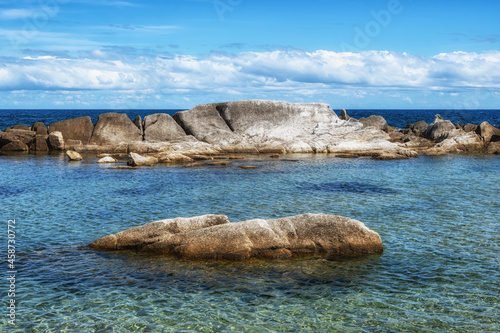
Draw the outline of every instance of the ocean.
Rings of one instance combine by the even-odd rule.
[[[408,332],[500,332],[500,284],[500,200],[500,157],[479,155],[424,156],[407,160],[382,161],[365,158],[341,159],[328,155],[290,155],[295,162],[250,155],[225,167],[186,168],[162,165],[134,170],[114,170],[96,163],[97,158],[86,154],[82,162],[68,163],[62,154],[17,154],[0,156],[0,219],[3,230],[0,239],[2,251],[0,291],[2,295],[0,332]],[[278,218],[307,212],[336,214],[358,219],[380,234],[384,245],[384,254],[352,259],[319,256],[288,260],[253,260],[246,262],[185,261],[128,252],[105,252],[88,249],[87,245],[100,237],[159,219],[196,216],[210,213],[225,214],[234,222],[255,218]],[[351,116],[383,115],[391,126],[404,127],[406,123],[421,120],[431,122],[436,112],[453,122],[476,123],[486,120],[498,126],[500,111],[462,111],[458,114],[448,114],[441,110],[347,110]],[[98,114],[107,111],[8,111],[2,110],[0,126],[5,127],[20,123],[29,124],[42,120],[47,123],[89,114],[95,121]],[[10,221],[15,220],[15,261],[7,260]],[[130,117],[160,112],[156,110],[130,110]],[[9,324],[10,303],[15,300],[15,324]],[[10,295],[11,283],[11,263],[15,271],[15,295]],[[257,165],[259,169],[243,170],[238,165]]]

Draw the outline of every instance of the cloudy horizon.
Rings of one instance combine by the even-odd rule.
[[[202,103],[252,99],[269,99],[293,102],[324,102],[335,108],[403,108],[496,109],[500,98],[500,36],[495,35],[495,15],[498,4],[487,2],[474,11],[477,26],[460,25],[470,14],[471,2],[457,8],[442,5],[430,5],[408,0],[371,1],[360,3],[356,1],[295,1],[296,8],[288,8],[284,2],[270,3],[237,0],[171,1],[161,5],[148,1],[71,1],[67,0],[24,1],[1,1],[0,18],[0,88],[1,108],[57,108],[162,109],[189,108]],[[431,21],[433,17],[442,17],[440,22]],[[454,17],[443,17],[446,11]]]

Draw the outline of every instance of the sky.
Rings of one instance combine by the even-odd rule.
[[[188,109],[198,104],[251,99],[283,100],[289,102],[320,102],[328,104],[334,109],[500,109],[500,1],[356,0],[165,0],[161,1],[143,0],[0,0],[0,109]]]

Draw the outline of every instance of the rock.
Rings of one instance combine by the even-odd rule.
[[[348,116],[348,115],[345,109],[342,109],[341,112],[341,114],[339,118],[342,120],[346,120],[346,121],[350,119],[352,117]]]
[[[23,130],[29,131],[31,130],[29,126],[25,125],[14,125],[12,128],[12,129]]]
[[[143,136],[140,129],[130,120],[126,114],[112,113],[106,113],[100,115],[94,129],[90,142],[97,145],[110,145],[122,143],[130,143],[136,141],[142,141]]]
[[[35,131],[37,135],[48,135],[48,130],[45,124],[41,122],[35,122],[32,127],[32,131]]]
[[[471,124],[470,123],[465,125],[464,126],[464,131],[467,132],[475,132],[477,130],[478,126],[479,125]]]
[[[500,139],[499,141],[491,142],[489,144],[487,148],[486,152],[490,154],[500,154]]]
[[[232,164],[232,161],[214,161],[216,162],[211,162],[205,163],[205,165],[214,166],[226,166]]]
[[[423,132],[427,129],[428,125],[425,121],[419,121],[413,125],[411,129],[416,136],[420,136],[422,133]]]
[[[383,131],[387,132],[388,128],[388,125],[386,121],[383,117],[374,115],[372,115],[367,118],[360,118],[358,121],[363,124],[364,127],[368,127],[371,126]]]
[[[12,141],[7,144],[2,146],[1,150],[4,151],[28,151],[29,149],[29,147],[23,142],[19,140],[14,140],[16,141]]]
[[[500,138],[500,129],[493,126],[486,121],[485,121],[480,124],[476,130],[476,133],[482,137],[482,138],[485,143],[489,143],[491,141],[498,141]],[[492,138],[495,137],[497,138]]]
[[[208,160],[213,160],[214,158],[215,157],[204,155],[189,155],[190,158],[195,161]]]
[[[50,145],[51,148],[55,150],[61,150],[65,148],[64,140],[63,136],[61,132],[55,131],[56,132],[51,132],[48,137],[48,141]]]
[[[170,115],[162,113],[156,113],[158,114],[149,115],[144,118],[144,141],[171,141],[177,139],[186,135],[186,133],[183,129]]]
[[[436,115],[434,120],[426,129],[421,135],[424,137],[434,141],[440,142],[451,136],[454,130],[455,130],[455,126],[449,121],[443,119],[440,115]]]
[[[77,152],[72,150],[68,150],[67,152],[66,150],[66,156],[68,157],[69,161],[81,161],[83,159],[81,155]]]
[[[128,166],[113,166],[115,167],[111,167],[108,169],[119,170],[132,170],[139,169],[138,167]]]
[[[32,131],[20,129],[6,129],[5,132],[0,132],[0,148],[12,142],[20,141],[29,147],[34,141],[36,133]]]
[[[35,138],[35,150],[39,152],[42,152],[49,151],[48,139],[48,135],[37,134]]]
[[[135,250],[141,252],[148,252],[185,259],[246,260],[253,257],[262,258],[287,258],[307,254],[326,254],[338,256],[354,256],[383,253],[383,246],[379,235],[357,220],[335,215],[315,214],[304,214],[271,220],[255,219],[232,224],[225,215],[207,215],[189,218],[177,218],[153,222],[101,238],[89,245],[91,248],[105,250]]]
[[[268,157],[272,158],[280,158],[280,155],[278,154],[273,154]]]
[[[439,155],[459,153],[468,153],[479,152],[483,150],[484,144],[478,135],[473,132],[466,132],[462,130],[458,134],[448,137],[450,138],[445,139],[427,150],[423,151],[424,154],[429,155]]]
[[[103,157],[98,160],[97,163],[114,163],[116,162],[116,158],[115,160],[114,158],[110,156],[105,156],[107,157]]]
[[[217,104],[202,104],[194,107],[192,110],[177,112],[173,117],[188,135],[192,135],[201,141],[213,144],[223,145],[237,143],[240,139],[234,133],[222,117],[217,109]]]
[[[142,136],[144,133],[144,125],[142,119],[140,115],[139,115],[134,118],[133,122],[141,132]]]
[[[180,164],[183,163],[190,163],[194,161],[194,159],[180,153],[164,153],[166,154],[162,154],[158,155],[159,164],[160,163]]]
[[[244,169],[256,169],[260,168],[257,166],[253,166],[246,165],[242,166],[239,166],[239,168]]]
[[[155,157],[149,156],[142,156],[136,153],[130,153],[128,158],[127,165],[130,166],[152,166],[157,164],[159,160]]]
[[[94,128],[90,117],[86,116],[87,117],[82,117],[60,121],[54,123],[50,125],[48,130],[49,134],[57,131],[61,133],[65,141],[70,140],[80,140],[84,144],[88,144],[92,135]]]

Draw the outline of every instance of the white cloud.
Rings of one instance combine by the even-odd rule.
[[[179,95],[193,100],[192,95],[205,96],[207,102],[220,96],[233,96],[237,98],[262,98],[279,95],[318,100],[323,95],[349,96],[354,99],[363,99],[374,94],[396,92],[400,99],[410,103],[415,102],[415,96],[409,96],[407,92],[426,92],[456,94],[481,89],[486,90],[491,96],[500,91],[500,51],[477,53],[456,52],[427,57],[384,51],[367,51],[359,53],[339,53],[321,50],[313,52],[296,51],[246,52],[235,54],[214,54],[203,57],[197,57],[188,55],[147,57],[114,56],[112,50],[88,52],[88,58],[65,59],[53,56],[27,57],[15,60],[4,58],[0,67],[0,90],[7,91],[17,90],[64,91],[89,91],[122,93],[139,92],[139,96],[150,96],[155,99],[157,95]]]
[[[0,19],[7,20],[12,20],[26,18],[33,16],[34,12],[32,10],[22,9],[8,9],[4,10],[0,10]]]

